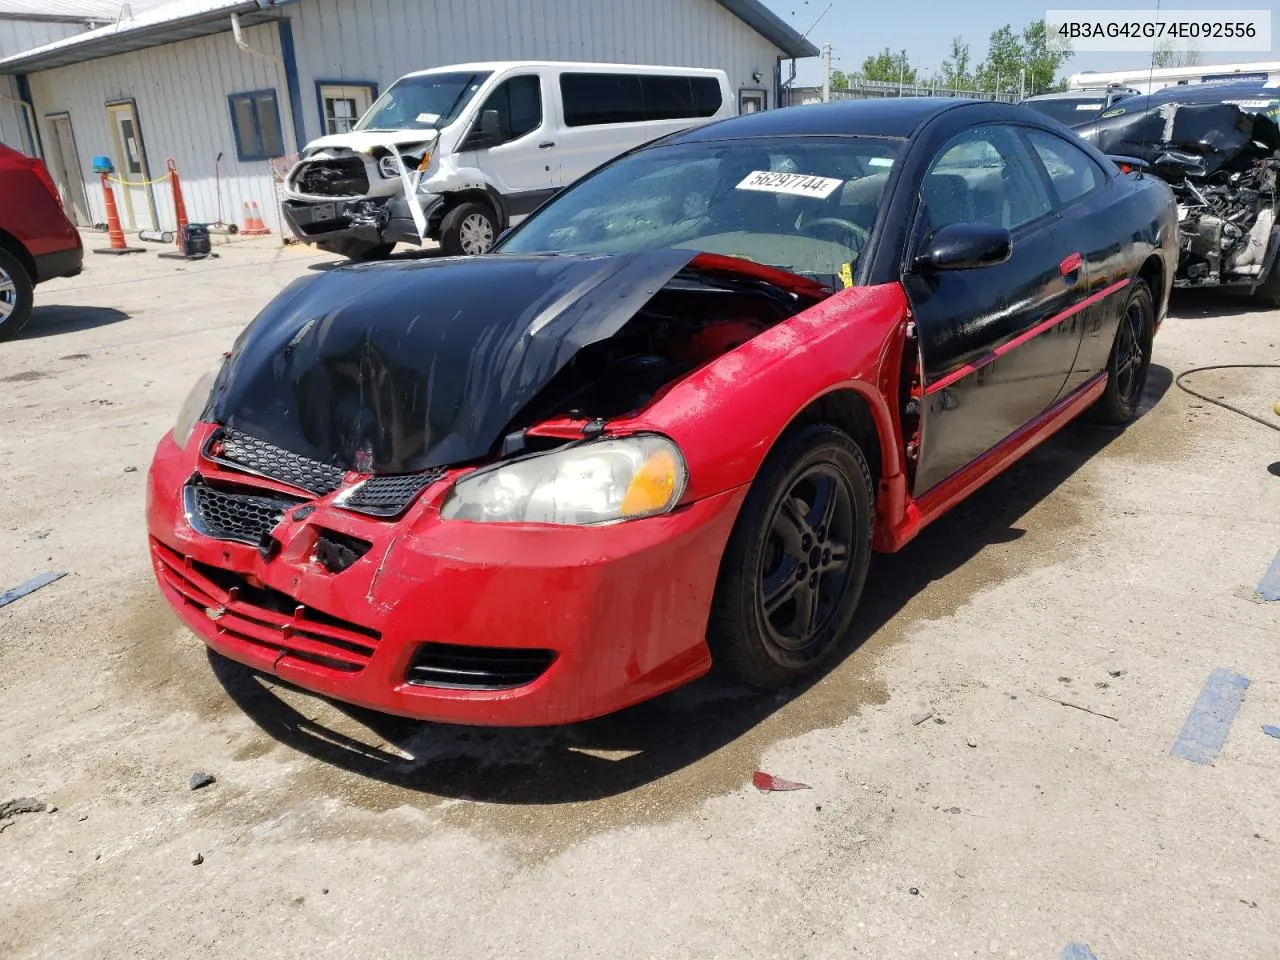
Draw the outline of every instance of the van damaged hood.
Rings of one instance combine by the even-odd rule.
[[[477,460],[491,453],[514,418],[581,349],[615,335],[640,308],[696,256],[691,250],[665,250],[618,256],[564,255],[509,255],[348,265],[294,281],[242,331],[215,383],[208,418],[302,456],[361,472],[403,473]]]

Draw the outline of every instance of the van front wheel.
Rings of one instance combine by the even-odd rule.
[[[452,256],[485,254],[492,248],[499,231],[497,219],[491,207],[478,202],[464,202],[455,207],[446,214],[441,225],[440,244],[446,255]]]

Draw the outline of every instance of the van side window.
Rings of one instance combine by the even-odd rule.
[[[694,77],[675,75],[645,75],[563,73],[560,80],[566,125],[571,127],[678,119],[693,119],[713,116],[721,107],[723,100],[719,83],[713,77]]]
[[[521,75],[509,78],[496,88],[482,106],[481,111],[492,109],[497,111],[503,143],[522,137],[542,125],[542,107],[540,79],[537,75]]]

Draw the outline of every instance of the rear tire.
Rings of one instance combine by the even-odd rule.
[[[1135,418],[1149,372],[1154,331],[1154,307],[1151,292],[1145,281],[1137,279],[1131,284],[1106,368],[1108,376],[1106,389],[1095,403],[1091,411],[1093,419],[1097,422],[1115,426],[1127,424]]]
[[[15,337],[24,327],[29,319],[33,303],[33,279],[19,259],[5,249],[0,249],[0,342]]]
[[[497,218],[492,208],[485,204],[469,201],[460,204],[449,211],[442,220],[440,231],[440,246],[447,256],[479,255],[486,253],[493,247],[500,229]]]
[[[765,690],[788,686],[816,671],[835,652],[853,620],[865,583],[872,548],[873,482],[865,457],[851,436],[829,423],[806,425],[783,437],[765,461],[746,498],[722,560],[708,628],[708,641],[715,664],[740,682]]]

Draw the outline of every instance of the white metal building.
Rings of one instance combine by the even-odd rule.
[[[816,48],[756,0],[225,0],[151,0],[153,5],[115,23],[0,58],[0,84],[8,73],[37,120],[39,149],[63,191],[69,213],[83,225],[105,222],[104,205],[92,158],[109,155],[119,178],[137,183],[162,177],[170,157],[179,169],[188,216],[195,222],[242,221],[243,203],[256,203],[271,230],[281,231],[273,168],[315,136],[345,129],[385,86],[409,71],[458,62],[504,59],[601,61],[723,68],[739,94],[740,110],[767,109],[777,105],[782,60],[816,56]],[[116,189],[127,231],[176,224],[168,183]]]

